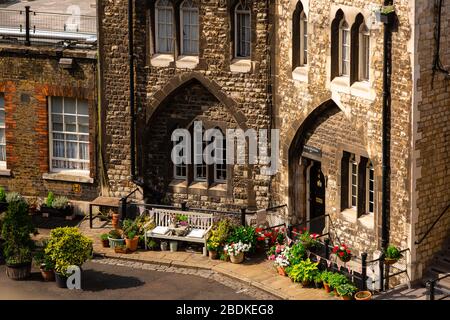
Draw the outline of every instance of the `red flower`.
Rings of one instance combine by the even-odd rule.
[[[342,257],[344,256],[344,252],[339,252],[339,256]]]
[[[350,254],[352,252],[348,249],[346,250],[347,254]]]
[[[265,239],[265,237],[259,237],[258,236],[257,241],[264,241]]]
[[[255,232],[259,233],[263,231],[263,229],[261,228],[257,228],[256,227]]]
[[[336,253],[338,250],[337,246],[336,248],[335,246],[332,251],[334,252],[332,253]]]

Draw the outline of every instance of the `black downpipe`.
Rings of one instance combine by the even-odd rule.
[[[134,48],[133,25],[133,0],[128,0],[128,32],[129,54],[129,58],[130,78],[129,80],[130,92],[130,148],[131,176],[132,182],[139,186],[143,186],[143,183],[137,178],[136,173],[136,152],[135,148],[136,142],[136,126],[135,103],[135,87],[134,60]]]
[[[382,154],[383,152],[382,161],[382,215],[381,238],[381,246],[384,251],[386,249],[389,241],[389,228],[390,206],[390,138],[391,116],[391,85],[392,63],[392,23],[388,22],[384,24],[384,41],[383,50],[384,54],[383,71],[383,96],[382,125]],[[391,5],[393,1],[385,0],[384,5]]]

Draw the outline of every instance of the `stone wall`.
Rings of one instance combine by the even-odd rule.
[[[268,69],[269,65],[269,41],[266,30],[270,25],[265,1],[252,1],[252,19],[254,27],[251,59],[253,68],[248,72],[231,72],[230,67],[232,60],[230,40],[230,2],[216,0],[210,1],[196,1],[199,5],[200,43],[199,64],[192,69],[171,63],[167,66],[159,66],[152,61],[156,57],[152,54],[148,10],[144,1],[136,3],[134,23],[139,32],[135,32],[136,68],[136,90],[138,119],[138,140],[154,123],[148,121],[156,111],[165,108],[167,98],[180,87],[193,80],[197,81],[207,91],[225,106],[229,117],[234,117],[241,129],[251,128],[255,129],[270,127],[270,102]],[[127,3],[123,1],[100,1],[100,31],[102,42],[101,48],[104,89],[106,159],[109,190],[105,193],[115,196],[123,196],[133,189],[130,172],[129,81],[127,25]],[[245,196],[233,198],[229,196],[220,202],[232,203],[235,205],[265,207],[269,202],[269,178],[260,175],[258,165],[253,168],[243,168],[243,172],[237,175],[245,178],[240,179],[238,184]],[[141,161],[151,155],[142,154],[142,141],[138,141],[138,149],[137,160],[140,165],[139,174],[150,172],[144,167]],[[204,196],[188,200],[189,204],[205,206],[218,201]],[[222,112],[212,114],[210,120],[223,120]],[[189,92],[179,98],[188,101]],[[175,194],[172,198],[181,200],[184,196]],[[154,187],[151,183],[143,189],[149,189]],[[147,182],[151,181],[150,177],[144,177]]]
[[[293,164],[289,156],[296,153],[295,140],[299,130],[310,115],[327,101],[332,101],[342,110],[347,126],[359,135],[365,151],[374,164],[376,185],[381,185],[381,171],[382,150],[381,146],[382,122],[383,25],[376,23],[371,23],[374,19],[369,6],[375,1],[349,1],[339,0],[327,1],[311,0],[302,2],[308,17],[309,29],[309,60],[306,76],[297,81],[292,71],[292,17],[297,1],[279,0],[276,13],[277,17],[276,32],[277,36],[276,57],[276,78],[275,82],[276,94],[274,101],[277,117],[276,125],[281,131],[282,142],[281,159],[282,171],[274,183],[274,191],[279,202],[290,203],[289,192],[294,182],[290,173],[290,168]],[[409,205],[410,197],[409,175],[410,163],[410,121],[412,78],[411,56],[407,46],[411,36],[409,1],[396,1],[396,8],[400,23],[393,36],[393,49],[391,141],[391,169],[390,242],[404,248],[408,247],[408,237],[410,225]],[[358,85],[349,86],[330,79],[331,62],[331,24],[338,9],[343,10],[350,27],[359,12],[363,15],[370,31],[371,42],[370,67],[370,80],[368,86]],[[362,249],[360,237],[364,238],[364,246],[369,246],[368,250],[379,247],[379,229],[381,225],[381,191],[378,187],[376,195],[377,202],[373,228],[361,230],[358,223],[349,223],[339,209],[338,203],[327,205],[328,212],[346,237],[350,245]]]
[[[0,94],[4,94],[6,118],[6,142],[7,170],[3,170],[0,179],[0,184],[8,191],[16,191],[23,195],[43,198],[47,196],[48,191],[52,191],[57,195],[64,195],[75,201],[90,201],[98,195],[98,184],[96,164],[96,143],[95,138],[96,118],[96,52],[66,50],[58,52],[52,48],[23,47],[5,44],[0,46]],[[48,96],[60,96],[80,98],[88,100],[90,111],[90,173],[93,183],[45,179],[44,175],[49,173]],[[72,70],[63,69],[58,63],[60,57],[74,58],[74,66]],[[74,191],[74,184],[80,185],[81,190]]]
[[[448,160],[450,152],[449,136],[450,100],[450,79],[440,72],[433,73],[433,60],[437,47],[434,38],[434,34],[437,18],[433,0],[424,2],[416,2],[415,15],[415,49],[417,53],[415,64],[417,78],[415,87],[416,93],[414,113],[415,175],[414,203],[413,207],[414,225],[412,229],[413,235],[413,241],[420,239],[446,207],[450,204],[450,169]],[[431,258],[440,250],[444,240],[450,236],[450,213],[447,212],[421,244],[416,247],[416,260],[422,264],[417,266],[418,273],[429,265]],[[447,31],[450,26],[450,5],[449,1],[445,1],[442,10],[442,22],[440,60],[444,68],[450,70],[450,35]]]

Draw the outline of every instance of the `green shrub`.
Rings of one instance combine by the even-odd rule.
[[[353,296],[357,291],[358,290],[353,284],[349,283],[344,283],[346,284],[342,284],[336,287],[336,289],[339,295],[353,297]]]
[[[329,278],[335,273],[328,271],[323,271],[321,274],[321,280],[325,283],[329,284]]]
[[[0,187],[0,202],[6,202],[6,195],[5,191],[3,187]]]
[[[333,289],[337,289],[341,285],[349,283],[349,281],[347,277],[339,273],[333,273],[332,275],[328,277],[328,283]]]
[[[49,191],[45,202],[47,207],[53,207],[53,202],[55,198],[53,192]]]
[[[61,210],[65,209],[67,208],[69,204],[69,200],[67,197],[63,196],[57,196],[59,197],[55,197],[53,201],[51,206],[56,209]]]
[[[288,254],[288,259],[291,265],[295,265],[298,264],[306,258],[306,250],[304,246],[300,241],[292,246]]]
[[[27,205],[25,200],[19,193],[15,192],[11,192],[6,194],[5,199],[7,203],[18,202],[23,202],[27,207],[28,209],[28,205]]]
[[[34,247],[34,243],[31,238],[30,234],[37,232],[33,224],[31,216],[28,213],[28,205],[20,198],[14,197],[9,199],[10,200],[7,212],[3,221],[1,233],[2,237],[5,241],[3,250],[7,263],[12,265],[17,264],[32,262],[32,250]]]
[[[311,262],[310,259],[306,259],[308,260],[301,261],[300,263],[293,266],[289,270],[288,276],[292,279],[293,282],[312,282],[315,278],[316,276],[319,272],[318,267],[318,263]]]
[[[323,282],[322,277],[322,273],[323,272],[319,271],[315,274],[314,278],[314,282],[318,284],[322,283]]]
[[[62,228],[58,228],[51,230],[50,239],[47,246],[44,251],[55,263],[55,271],[65,276],[68,276],[67,272],[67,268],[73,265],[81,267],[83,263],[92,257],[93,246],[92,245],[92,240],[81,234],[77,227],[64,227]]]
[[[49,255],[45,253],[45,249],[48,245],[48,241],[47,240],[44,244],[43,248],[35,252],[33,257],[36,265],[41,268],[45,271],[51,271],[55,269],[55,262],[51,259]]]
[[[396,260],[400,259],[402,256],[399,249],[393,245],[389,245],[386,250],[385,253],[385,258]]]
[[[136,231],[129,231],[126,235],[127,239],[130,239],[131,240],[135,238],[136,236]]]

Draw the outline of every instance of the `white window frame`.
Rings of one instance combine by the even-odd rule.
[[[174,9],[172,5],[171,4],[170,0],[167,0],[167,1],[170,5],[160,5],[160,3],[166,0],[158,0],[155,4],[155,37],[156,53],[159,54],[169,54],[173,53],[174,49],[174,39],[175,39],[173,30],[174,30],[175,25],[174,16]],[[171,12],[171,25],[172,30],[171,43],[170,45],[172,50],[165,51],[161,51],[160,47],[159,28],[159,10],[170,10]]]
[[[359,30],[359,74],[358,76],[360,81],[364,82],[368,82],[370,78],[370,32],[368,28],[365,23],[362,23]],[[367,47],[365,41],[367,39]]]
[[[225,137],[222,141],[222,147],[217,150],[218,151],[220,152],[221,151],[223,155],[223,162],[222,164],[214,163],[214,169],[213,167],[214,175],[214,182],[219,183],[226,183],[228,176],[227,166],[226,161],[226,140]],[[218,171],[224,171],[225,173],[225,179],[220,179],[218,173]],[[224,166],[221,168],[219,168],[219,166]]]
[[[351,60],[351,35],[350,28],[348,24],[344,18],[340,23],[339,30],[339,75],[343,77],[348,77],[350,76]],[[348,56],[344,58],[343,50],[344,52],[344,47],[346,47]],[[344,43],[344,33],[348,34],[347,35],[346,39],[348,39],[348,43]],[[348,68],[347,69],[345,74],[344,72],[344,64],[348,64]]]
[[[181,53],[182,55],[195,56],[199,55],[200,28],[199,27],[199,10],[197,6],[195,6],[192,0],[186,0],[181,3],[180,8],[180,21]],[[197,18],[196,25],[190,25],[190,27],[197,26],[197,39],[192,39],[190,34],[188,41],[191,42],[191,47],[193,42],[197,41],[196,50],[197,51],[193,52],[185,51],[184,44],[184,11],[188,11],[191,15],[193,11],[197,13]]]
[[[174,172],[173,171],[174,179],[181,180],[186,180],[188,175],[188,168],[187,164],[183,163],[185,164],[174,164],[173,168]],[[177,169],[179,169],[179,167],[181,171],[184,166],[185,175],[178,175]],[[178,141],[173,143],[174,146],[180,142],[183,138],[181,136]]]
[[[0,129],[3,130],[4,130],[4,137],[5,141],[0,141],[0,145],[4,147],[5,151],[5,161],[0,161],[0,169],[6,169],[7,167],[6,147],[6,120],[5,101],[4,94],[2,93],[0,93],[0,100],[3,101],[0,105],[0,111],[3,111],[5,116],[4,119],[4,123],[2,124],[0,124]]]
[[[349,198],[349,207],[355,209],[357,209],[358,203],[358,164],[357,162],[354,154],[351,154],[351,155],[349,159],[349,190],[348,194]],[[354,185],[353,181],[353,177],[357,178],[356,179],[356,183]],[[353,188],[355,185],[356,191],[355,195],[353,192]],[[355,205],[353,205],[353,199],[355,199]],[[353,172],[354,168],[356,168],[356,172]]]
[[[89,137],[87,141],[89,158],[88,160],[79,159],[61,158],[57,158],[53,156],[53,135],[52,108],[52,99],[56,97],[48,97],[48,116],[49,138],[49,164],[50,172],[54,173],[69,174],[74,175],[74,174],[86,176],[89,176],[90,172],[90,169],[86,170],[75,169],[57,168],[53,168],[53,160],[70,161],[82,163],[87,163],[90,168],[90,133],[69,132],[64,131],[56,131],[59,133],[64,134],[74,134],[78,136],[80,135]],[[63,120],[65,115],[68,115],[78,117],[78,113],[74,114],[64,113],[64,109],[63,110],[62,114]],[[85,99],[71,98],[76,100],[76,110],[78,110],[78,101],[81,100],[87,101]],[[64,108],[64,99],[70,97],[57,97],[62,99],[63,107]],[[88,110],[88,124],[90,120],[90,115]],[[79,142],[78,140],[77,149],[78,154],[79,152]],[[66,142],[65,136],[63,141]],[[90,131],[90,125],[88,125],[89,129]],[[78,125],[78,119],[77,122]]]
[[[367,206],[366,211],[369,214],[373,214],[375,211],[375,174],[373,164],[370,160],[366,170],[366,202]],[[372,190],[370,187],[370,182],[372,182],[373,188]],[[370,201],[370,194],[372,194],[372,197],[373,201]],[[372,204],[373,209],[371,212],[370,208],[370,205]],[[371,172],[373,176],[371,179]]]
[[[304,11],[303,10],[300,14],[300,22],[299,20],[300,28],[300,66],[307,66],[308,64],[308,39],[309,41],[308,32],[308,20],[306,15]]]
[[[238,3],[235,8],[234,12],[235,36],[235,58],[250,59],[251,55],[252,35],[251,24],[252,26],[251,11],[247,4]],[[241,53],[240,49],[239,49],[241,45],[240,36],[240,29],[238,29],[238,16],[241,15],[248,15],[249,17],[249,50],[248,55],[242,56],[238,54]]]
[[[202,128],[202,137],[201,148],[202,160],[202,164],[196,164],[194,160],[194,164],[193,162],[194,169],[193,171],[194,175],[193,180],[196,182],[204,182],[208,181],[208,167],[204,159],[203,154],[205,149],[207,145],[207,142],[203,140],[203,136],[206,129]],[[204,167],[205,169],[205,176],[203,177],[198,177],[198,172],[200,167]],[[195,146],[192,150],[196,150]],[[194,141],[195,144],[198,141]],[[194,154],[194,158],[195,160],[195,156]]]

